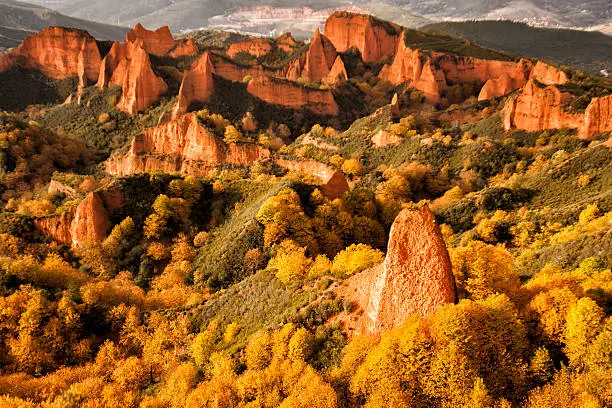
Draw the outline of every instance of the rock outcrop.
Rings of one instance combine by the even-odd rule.
[[[79,75],[79,66],[85,78],[91,81],[97,80],[101,60],[101,56],[95,39],[85,31],[76,29],[57,27],[49,27],[36,34],[27,37],[19,47],[0,58],[0,73],[15,64],[24,68],[38,70],[48,77],[55,79],[62,79]]]
[[[582,138],[588,139],[605,132],[612,132],[612,95],[608,95],[608,96],[592,99],[585,112],[584,121],[578,135]]]
[[[583,120],[582,115],[578,114],[569,113],[565,111],[564,105],[572,98],[571,94],[561,92],[557,87],[553,85],[545,87],[536,83],[533,79],[530,79],[520,94],[509,99],[504,107],[503,116],[504,128],[508,130],[514,127],[531,132],[564,127],[573,128],[579,128]]]
[[[113,186],[106,190],[89,193],[77,206],[66,211],[60,215],[36,219],[35,224],[39,231],[59,242],[77,248],[82,247],[89,243],[99,243],[105,238],[111,227],[110,215],[123,204],[123,197],[120,191]]]
[[[503,96],[515,91],[525,85],[529,78],[533,69],[533,65],[529,60],[521,59],[513,70],[503,73],[498,77],[489,79],[485,84],[481,90],[477,100],[481,101]]]
[[[201,175],[207,170],[223,163],[248,165],[261,158],[269,157],[270,151],[254,144],[232,143],[227,145],[201,124],[195,114],[190,113],[168,123],[146,131],[133,139],[129,151],[124,154],[117,154],[108,159],[105,165],[107,173],[114,175],[125,175],[149,172],[159,172]]]
[[[339,108],[330,89],[316,89],[303,86],[287,80],[278,79],[271,77],[261,76],[251,80],[248,84],[247,90],[250,94],[267,103],[278,105],[295,110],[302,109],[306,109],[316,114],[325,115],[337,115]]]
[[[280,166],[286,169],[294,172],[314,179],[323,186],[321,191],[323,195],[332,200],[341,196],[351,189],[343,173],[335,170],[331,167],[323,163],[314,160],[302,161],[287,160],[283,159],[279,159],[275,162]]]
[[[612,95],[592,99],[584,112],[568,112],[567,107],[575,96],[566,92],[561,92],[557,86],[553,85],[545,86],[531,78],[519,94],[507,100],[503,113],[503,122],[506,130],[516,128],[531,132],[536,132],[549,129],[568,128],[578,129],[578,136],[584,139],[589,139],[602,133],[612,131]]]
[[[231,44],[228,48],[226,52],[229,57],[234,58],[241,53],[246,53],[258,57],[264,56],[270,53],[273,49],[272,40],[267,38],[253,38],[251,39]]]
[[[531,74],[530,78],[534,79],[543,84],[548,85],[563,85],[569,81],[567,74],[561,70],[548,64],[538,61],[535,66]]]
[[[298,44],[294,39],[291,33],[289,32],[282,34],[277,40],[277,44],[279,48],[286,52],[290,52],[294,49],[292,48],[298,45]]]
[[[142,39],[143,47],[147,52],[147,53],[159,56],[165,56],[175,47],[176,43],[168,27],[166,26],[161,27],[154,31],[147,30],[139,22],[135,27],[126,34],[126,42],[135,42]]]
[[[441,305],[457,302],[456,288],[450,258],[441,233],[434,216],[427,206],[416,209],[404,209],[395,220],[391,229],[386,258],[383,264],[353,277],[345,284],[342,295],[357,302],[363,312],[357,325],[358,331],[370,334],[383,333],[401,324],[411,315],[425,317],[435,312]]]
[[[337,56],[335,61],[331,69],[327,74],[327,75],[323,77],[322,82],[331,85],[335,85],[343,83],[347,81],[348,75],[343,61],[340,56]]]
[[[187,56],[193,56],[198,55],[199,49],[196,43],[193,39],[186,39],[188,40],[178,42],[174,48],[170,51],[169,56],[173,58],[177,58]]]
[[[323,187],[321,190],[322,194],[328,199],[333,200],[341,197],[345,192],[350,191],[350,187],[344,175],[341,171],[336,171]]]
[[[409,48],[406,44],[404,32],[398,44],[393,64],[384,66],[379,75],[380,78],[397,85],[405,83],[422,92],[426,99],[432,103],[443,102],[457,102],[470,96],[463,89],[463,85],[475,85],[479,90],[485,84],[485,89],[481,96],[497,96],[501,92],[516,90],[526,82],[531,70],[530,61],[522,60],[517,63],[510,61],[489,60],[430,51],[426,52]],[[496,80],[494,83],[484,84],[490,80]]]
[[[179,92],[178,99],[173,111],[173,117],[174,119],[187,112],[189,106],[193,101],[206,102],[214,93],[214,85],[213,74],[214,70],[208,50],[196,61],[195,61],[189,70],[185,71]]]
[[[394,55],[399,39],[399,27],[387,22],[379,20],[369,15],[364,15],[345,12],[336,12],[327,19],[324,30],[325,36],[330,39],[338,52],[344,52],[351,48],[355,47],[360,51],[362,58],[365,62],[375,62],[385,57]]]
[[[210,56],[214,69],[215,74],[224,79],[235,82],[243,82],[246,77],[269,76],[279,77],[280,78],[285,77],[283,70],[275,70],[258,65],[254,65],[250,66],[238,64],[231,60],[218,54],[212,53]]]
[[[110,51],[101,64],[97,86],[101,87],[117,85],[122,86],[122,95],[116,107],[130,114],[140,112],[154,104],[160,96],[167,92],[168,88],[165,82],[153,72],[149,56],[144,47],[142,38],[132,42],[121,43],[115,42]]]
[[[320,33],[319,29],[317,29],[313,38],[310,43],[308,50],[306,54],[301,76],[305,78],[310,82],[316,82],[322,80],[330,71],[336,60],[337,56],[336,49],[330,41]]]

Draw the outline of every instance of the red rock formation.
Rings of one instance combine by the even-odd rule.
[[[337,56],[335,61],[331,69],[328,73],[322,80],[323,83],[331,85],[335,85],[343,83],[347,81],[348,75],[343,61],[340,56]]]
[[[121,61],[129,58],[130,43],[126,43],[114,42],[108,54],[102,60],[99,72],[98,79],[96,86],[100,88],[109,86],[113,74]]]
[[[248,92],[267,103],[278,105],[288,108],[295,109],[306,109],[321,115],[336,115],[339,108],[330,89],[315,89],[302,86],[289,81],[270,77],[260,76],[250,81],[247,87]]]
[[[182,114],[187,112],[189,106],[193,101],[206,102],[214,94],[214,86],[213,75],[214,69],[208,51],[206,51],[198,60],[194,62],[189,71],[185,71],[182,83],[179,91],[177,103],[174,108],[173,113],[173,118],[176,118]]]
[[[317,29],[306,54],[302,70],[302,77],[306,78],[309,82],[316,82],[321,80],[329,73],[337,58],[337,54],[334,46],[327,38],[321,35],[319,29]]]
[[[489,79],[482,88],[478,98],[479,101],[500,97],[508,94],[524,86],[529,78],[533,65],[529,60],[521,59],[514,70],[512,71],[502,73],[499,77]]]
[[[543,84],[548,85],[561,85],[567,83],[569,80],[567,74],[561,70],[548,64],[538,61],[535,66],[531,74],[530,78],[534,79]]]
[[[387,253],[384,264],[352,277],[345,285],[342,295],[358,302],[363,312],[357,325],[358,330],[370,334],[382,333],[402,324],[410,315],[425,317],[433,313],[442,305],[456,301],[456,288],[450,259],[441,233],[434,216],[427,206],[417,209],[405,209],[398,215],[391,229]]]
[[[186,56],[193,56],[198,55],[199,49],[196,43],[193,39],[189,39],[185,41],[178,42],[174,48],[170,51],[169,56],[175,58]]]
[[[131,30],[126,35],[126,42],[134,42],[139,39],[143,41],[143,47],[147,52],[147,53],[159,56],[165,56],[174,48],[176,44],[172,35],[168,27],[164,26],[159,28],[155,31],[151,31],[146,29],[139,23]]]
[[[70,245],[76,248],[81,247],[88,243],[97,243],[102,241],[111,227],[110,214],[124,203],[122,193],[115,187],[111,187],[103,191],[90,193],[76,206],[57,216],[39,218],[34,221],[37,228],[43,234],[51,237],[58,242]]]
[[[446,79],[443,72],[432,67],[432,62],[431,57],[424,55],[420,50],[412,50],[405,45],[404,37],[402,34],[402,39],[399,41],[393,64],[384,66],[379,75],[382,80],[386,80],[396,85],[406,83],[422,92],[429,101],[436,102],[440,101],[442,91],[446,89]]]
[[[260,57],[269,54],[272,50],[272,41],[267,38],[253,38],[247,40],[236,43],[230,45],[226,52],[229,57],[234,58],[240,53],[244,52],[252,55],[256,57]]]
[[[607,96],[598,98],[593,98],[586,110],[583,124],[579,132],[579,136],[585,139],[589,139],[604,132],[612,132],[612,95]]]
[[[286,52],[291,52],[293,49],[297,44],[297,42],[293,39],[292,34],[289,32],[280,36],[277,40],[278,47]]]
[[[581,114],[574,114],[566,112],[564,108],[565,103],[573,97],[568,93],[562,93],[557,87],[553,85],[545,87],[537,85],[534,80],[530,79],[520,94],[508,100],[504,108],[503,115],[504,127],[508,130],[514,127],[531,132],[540,131],[546,129],[554,129],[563,127],[578,128],[582,125],[583,118]]]
[[[215,74],[227,80],[235,82],[242,82],[247,77],[255,77],[263,75],[279,77],[285,77],[283,70],[275,70],[264,67],[260,65],[247,66],[238,64],[228,59],[214,53],[213,52],[210,56],[214,69]]]
[[[105,207],[102,195],[94,192],[89,194],[77,207],[71,225],[70,232],[72,239],[72,247],[81,247],[88,243],[96,243],[100,242],[105,238],[107,233],[111,226],[109,215]]]
[[[356,47],[361,52],[362,58],[365,62],[375,62],[384,57],[394,55],[399,38],[399,31],[397,26],[382,21],[368,15],[355,14],[346,12],[337,12],[328,18],[325,24],[325,34],[332,42],[338,52],[344,52],[353,47]]]
[[[160,96],[167,92],[168,88],[164,80],[156,76],[152,69],[148,53],[144,50],[142,40],[138,38],[135,42],[121,43],[114,43],[109,53],[104,59],[100,68],[98,83],[99,87],[118,85],[122,87],[122,93],[117,108],[131,114],[144,110],[156,102]]]
[[[344,175],[341,171],[336,171],[321,190],[322,194],[327,198],[331,200],[342,197],[345,192],[350,191],[350,187]]]
[[[486,85],[482,97],[494,95],[511,88],[517,89],[524,84],[531,69],[529,61],[523,60],[517,63],[509,61],[488,60],[436,52],[429,52],[425,53],[419,50],[414,50],[405,45],[405,32],[399,41],[393,64],[383,67],[379,76],[382,80],[387,80],[396,85],[406,83],[423,93],[426,99],[431,102],[440,102],[444,98],[454,101],[458,101],[471,95],[463,95],[460,84],[468,83],[484,84],[491,79],[497,80]],[[503,77],[509,76],[509,80]]]
[[[74,217],[75,208],[72,208],[59,215],[55,216],[40,218],[34,220],[34,224],[40,233],[51,238],[60,243],[68,245],[72,244],[71,224]]]
[[[234,144],[227,145],[199,123],[197,116],[192,113],[183,116],[176,120],[146,131],[133,139],[130,149],[125,155],[117,154],[111,157],[106,163],[106,172],[115,175],[126,175],[147,172],[155,172],[160,171],[170,173],[201,174],[212,167],[225,163],[248,165],[261,158],[269,157],[269,151],[253,144]]]
[[[27,37],[20,46],[0,59],[0,73],[15,64],[25,68],[38,70],[48,77],[55,79],[61,79],[79,75],[79,67],[81,63],[81,71],[88,80],[95,81],[98,76],[101,58],[95,39],[85,31],[81,30],[57,27],[49,27],[38,33]]]

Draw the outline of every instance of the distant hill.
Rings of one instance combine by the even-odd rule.
[[[574,0],[366,0],[133,0],[127,1],[117,0],[94,1],[90,0],[28,0],[35,3],[75,17],[107,23],[132,26],[135,22],[141,22],[146,26],[158,26],[166,24],[175,32],[191,29],[216,28],[245,31],[244,25],[255,25],[246,31],[268,34],[272,30],[284,30],[291,26],[291,31],[299,35],[300,31],[311,31],[312,14],[334,9],[355,7],[384,19],[410,27],[437,21],[492,20],[503,19],[523,22],[536,26],[565,27],[604,27],[612,22],[612,11],[609,0],[587,0],[578,2]],[[284,22],[275,22],[275,15],[289,10],[297,18],[286,18]],[[278,9],[260,16],[257,10],[266,7]],[[244,20],[251,12],[253,18]]]
[[[0,0],[0,48],[8,48],[18,46],[26,36],[39,31],[49,26],[60,26],[76,28],[87,30],[91,34],[98,39],[105,40],[121,40],[125,38],[128,28],[121,27],[93,22],[81,19],[70,17],[48,9],[39,6],[7,0]]]
[[[506,21],[470,21],[468,22],[446,22],[433,24],[425,26],[422,30],[437,31],[464,38],[486,47],[496,49],[510,54],[531,57],[549,61],[568,66],[590,73],[599,73],[603,68],[612,73],[612,37],[599,32],[562,29],[536,28],[525,24]]]

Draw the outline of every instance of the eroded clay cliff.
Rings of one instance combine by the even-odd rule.
[[[543,62],[538,61],[535,66],[531,74],[531,78],[536,80],[543,84],[548,85],[563,85],[569,81],[567,74],[563,71],[557,68]]]
[[[41,233],[50,237],[56,241],[77,248],[82,247],[90,243],[99,243],[106,237],[111,227],[110,215],[123,204],[124,200],[122,194],[116,186],[112,186],[106,190],[89,193],[77,206],[70,209],[59,215],[37,219],[33,222]]]
[[[79,75],[79,65],[81,65],[84,76],[89,80],[94,82],[97,78],[101,60],[101,56],[95,39],[85,31],[76,29],[57,27],[49,27],[36,34],[27,37],[19,47],[2,57],[0,65],[0,72],[15,64],[25,68],[38,70],[48,77],[55,79],[62,79]]]
[[[357,48],[360,52],[365,62],[375,62],[385,57],[394,55],[399,39],[399,30],[397,26],[377,19],[371,16],[351,13],[347,12],[336,12],[328,18],[325,24],[324,34],[333,44],[338,52],[344,52],[353,47]]]
[[[170,122],[152,129],[147,130],[133,139],[129,151],[124,154],[115,154],[105,162],[106,172],[113,175],[125,175],[149,172],[158,172],[177,173],[198,175],[213,167],[224,163],[248,165],[259,159],[269,157],[270,151],[254,144],[236,143],[226,144],[205,127],[201,125],[197,117],[193,112]]]
[[[213,75],[214,69],[208,51],[206,51],[198,60],[194,62],[190,69],[184,73],[183,80],[179,92],[177,102],[173,111],[173,118],[176,118],[182,114],[186,113],[190,104],[195,101],[204,102],[208,101],[214,94],[214,84]]]
[[[249,81],[247,91],[252,95],[267,103],[278,105],[295,110],[306,109],[321,115],[337,115],[339,107],[334,98],[332,91],[328,89],[320,89],[312,88],[300,85],[287,80],[278,79],[272,77],[260,76]]]
[[[126,42],[134,42],[139,39],[142,40],[143,48],[150,54],[161,56],[167,55],[176,45],[175,41],[167,25],[162,27],[161,27],[154,31],[149,30],[145,28],[139,23],[126,34]]]
[[[555,85],[546,86],[531,78],[519,94],[508,99],[503,110],[503,121],[506,131],[515,128],[531,132],[537,132],[549,129],[569,128],[578,129],[578,136],[587,140],[602,133],[612,132],[612,95],[592,99],[584,112],[570,112],[571,103],[575,96],[567,92],[563,92]]]
[[[604,97],[594,98],[592,99],[585,112],[584,120],[579,132],[579,136],[585,139],[589,139],[604,132],[612,132],[612,94]]]
[[[441,233],[434,216],[427,206],[413,209],[404,209],[398,216],[392,225],[386,257],[382,265],[360,273],[348,280],[340,291],[341,296],[357,302],[361,312],[354,327],[359,332],[367,334],[382,333],[402,324],[410,315],[425,317],[435,312],[440,306],[457,301],[456,288],[450,258]]]
[[[231,58],[235,58],[238,54],[242,53],[246,53],[258,57],[265,56],[271,52],[273,47],[271,39],[265,38],[253,38],[247,40],[231,44],[228,48],[226,52]]]
[[[520,88],[527,80],[531,71],[531,63],[525,59],[518,62],[481,59],[477,58],[429,51],[414,50],[407,46],[405,40],[406,32],[404,32],[397,46],[393,63],[384,67],[379,74],[380,78],[397,85],[404,83],[422,92],[427,100],[434,103],[441,102],[457,102],[470,96],[468,87],[468,94],[462,85],[472,85],[479,89],[484,86],[480,98],[485,99],[506,94]]]
[[[565,108],[566,102],[572,98],[571,94],[561,92],[555,85],[547,86],[540,85],[531,78],[519,94],[509,99],[506,103],[503,113],[503,120],[505,129],[508,130],[514,127],[531,132],[534,132],[546,129],[554,129],[563,127],[574,128],[579,128],[583,120],[582,115],[566,112]]]
[[[101,87],[117,85],[122,87],[122,93],[117,108],[129,114],[134,114],[144,110],[154,104],[168,89],[166,83],[154,73],[149,56],[144,47],[141,38],[133,42],[120,43],[115,42],[110,51],[101,64],[97,86]]]

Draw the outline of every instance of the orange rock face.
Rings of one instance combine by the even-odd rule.
[[[384,57],[394,55],[397,45],[399,39],[397,27],[368,15],[355,14],[346,12],[336,12],[326,20],[324,33],[334,45],[338,52],[344,52],[353,47],[356,47],[361,52],[362,58],[365,62],[375,62]]]
[[[506,131],[514,127],[531,132],[540,131],[546,129],[554,129],[563,127],[578,128],[582,125],[583,119],[582,114],[574,114],[566,112],[564,108],[564,103],[572,98],[571,94],[561,92],[558,88],[553,85],[545,87],[538,86],[533,79],[530,79],[520,94],[508,100],[504,108],[503,119]]]
[[[51,237],[58,242],[66,244],[76,248],[81,247],[89,243],[99,243],[105,238],[111,226],[110,217],[110,213],[123,204],[123,197],[119,191],[112,188],[107,191],[89,193],[76,207],[68,210],[62,214],[57,216],[42,218],[35,220],[35,225],[42,233]]]
[[[279,48],[287,52],[291,52],[293,48],[297,45],[297,43],[292,36],[293,35],[289,32],[278,37],[277,42]]]
[[[450,258],[439,228],[431,211],[427,206],[418,209],[405,209],[398,215],[391,229],[386,259],[382,265],[363,272],[348,280],[343,295],[358,302],[363,312],[356,325],[358,331],[370,334],[382,333],[402,324],[410,315],[428,316],[444,304],[456,302],[456,288]]]
[[[55,79],[61,79],[79,75],[79,66],[87,79],[93,81],[97,80],[101,57],[95,39],[85,31],[81,30],[57,27],[50,27],[38,33],[27,37],[19,47],[0,59],[0,72],[7,69],[14,63],[25,68],[38,70],[48,77]]]
[[[336,171],[326,184],[321,190],[322,194],[327,198],[331,200],[342,197],[345,192],[350,191],[350,187],[344,175],[341,171]]]
[[[106,163],[106,172],[115,175],[125,175],[160,171],[170,173],[177,173],[198,175],[213,167],[223,163],[238,164],[250,164],[261,158],[269,157],[269,151],[253,144],[226,144],[200,124],[195,114],[191,113],[158,127],[148,130],[133,139],[130,149],[126,154],[112,156]]]
[[[72,239],[72,247],[80,247],[88,243],[97,243],[102,241],[105,237],[111,225],[108,213],[107,212],[101,194],[93,192],[89,194],[77,207],[71,225],[70,231]]]
[[[405,45],[405,32],[398,43],[393,64],[383,67],[379,76],[383,80],[387,80],[396,85],[406,83],[423,93],[426,99],[431,102],[440,102],[444,99],[455,102],[470,96],[462,93],[461,84],[475,83],[486,85],[481,93],[481,98],[496,96],[508,90],[513,91],[517,89],[525,83],[531,70],[531,64],[526,60],[522,60],[518,63],[507,61],[488,60],[434,52],[425,53],[419,50],[414,50]]]
[[[159,28],[155,31],[149,31],[140,24],[138,24],[126,34],[126,42],[134,42],[139,39],[143,41],[143,48],[150,54],[161,56],[167,55],[176,45],[173,37],[168,27],[164,26]]]
[[[274,70],[266,68],[260,65],[247,66],[238,64],[230,60],[216,54],[211,54],[210,56],[214,69],[215,74],[227,80],[235,82],[242,82],[247,76],[254,77],[264,75],[269,76],[284,77],[283,70]]]
[[[308,88],[289,81],[269,77],[261,76],[251,80],[247,87],[247,91],[251,94],[267,103],[278,105],[293,109],[306,109],[321,115],[336,115],[339,109],[331,90],[325,89],[324,90]]]
[[[348,75],[343,61],[340,56],[337,56],[335,61],[331,69],[325,77],[323,77],[322,82],[326,84],[334,85],[343,83],[347,81]]]
[[[176,118],[182,114],[187,112],[189,106],[193,101],[206,102],[214,93],[214,86],[213,75],[214,69],[208,51],[207,51],[191,66],[190,70],[185,72],[181,86],[179,91],[177,103],[173,111],[173,118]]]
[[[336,50],[332,43],[325,37],[321,35],[319,29],[317,29],[306,54],[302,72],[302,76],[310,82],[316,82],[322,80],[330,71],[336,60],[337,56]]]
[[[256,57],[260,57],[266,55],[272,51],[272,47],[271,40],[266,38],[255,38],[233,44],[231,44],[227,50],[227,55],[234,59],[239,53],[245,52],[252,55]]]
[[[517,128],[530,132],[536,132],[548,129],[569,128],[578,129],[578,136],[584,139],[589,139],[602,133],[612,131],[612,95],[592,99],[584,113],[575,113],[567,112],[565,106],[575,97],[568,93],[563,93],[554,85],[545,86],[537,84],[534,80],[530,79],[520,94],[508,100],[503,111],[503,120],[505,129]]]
[[[478,97],[479,101],[500,97],[508,94],[522,87],[528,80],[533,68],[532,63],[525,59],[521,59],[514,70],[502,73],[500,76],[488,80],[482,88]]]
[[[590,103],[586,110],[583,124],[579,132],[579,136],[585,139],[589,139],[599,134],[612,131],[612,95],[593,99]]]
[[[561,85],[567,83],[569,80],[567,74],[561,70],[548,64],[538,61],[535,66],[531,74],[530,78],[534,79],[543,84],[548,85]]]
[[[153,72],[148,53],[144,50],[142,40],[138,39],[134,42],[121,43],[115,42],[109,53],[104,59],[101,65],[98,82],[99,87],[118,85],[122,87],[122,95],[116,107],[130,114],[134,114],[151,106],[168,90],[166,83]]]
[[[170,51],[169,56],[175,58],[186,56],[193,56],[198,55],[199,49],[196,43],[193,39],[189,39],[185,41],[178,42],[174,48]]]

